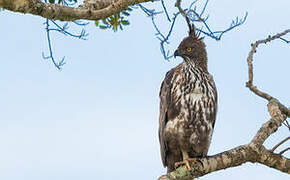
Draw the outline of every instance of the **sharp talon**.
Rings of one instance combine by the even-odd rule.
[[[176,168],[181,165],[185,165],[188,171],[192,171],[191,170],[190,162],[197,162],[199,161],[195,158],[189,158],[187,159],[183,160],[185,161],[176,162],[175,165]]]
[[[187,168],[188,171],[192,170],[191,169],[190,165],[188,160],[185,160],[185,164]]]

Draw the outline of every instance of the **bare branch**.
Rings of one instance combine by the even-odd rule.
[[[283,123],[288,129],[290,132],[290,125],[287,120],[287,118]],[[289,111],[290,111],[290,110],[289,109]]]
[[[61,25],[53,20],[49,19],[46,18],[45,24],[46,28],[45,27],[46,31],[48,44],[48,50],[49,48],[48,54],[50,55],[46,56],[45,56],[43,52],[42,55],[43,59],[47,60],[48,59],[52,61],[55,67],[59,70],[61,70],[62,66],[66,64],[64,56],[61,60],[57,61],[54,56],[52,44],[51,37],[50,35],[52,31],[55,31],[71,37],[80,39],[85,40],[86,40],[86,36],[88,36],[88,32],[87,34],[85,30],[83,27],[79,34],[74,34],[68,31],[69,27],[69,23],[72,23],[78,26],[84,27],[85,26],[89,23],[87,22],[77,21],[61,23],[64,25]],[[73,6],[77,3],[75,2],[68,2],[65,0],[61,1],[60,4],[67,6]],[[44,0],[45,4],[49,2],[46,0]],[[51,24],[53,25],[51,28]]]
[[[197,6],[195,6],[193,10],[192,7],[199,1],[197,0],[192,0],[194,1],[190,4],[189,8],[185,9],[181,8],[181,0],[176,0],[175,6],[178,8],[178,12],[173,14],[172,18],[171,19],[168,13],[163,0],[161,2],[164,13],[166,15],[166,19],[170,22],[169,31],[166,33],[161,32],[158,26],[155,21],[155,17],[158,15],[163,14],[163,12],[156,12],[155,9],[149,9],[144,6],[140,4],[138,5],[143,12],[149,17],[150,17],[154,28],[155,29],[157,38],[160,40],[160,46],[161,52],[165,60],[168,60],[173,57],[169,50],[166,50],[169,43],[169,38],[172,33],[175,23],[176,18],[180,14],[182,14],[186,21],[189,28],[189,34],[194,34],[197,36],[195,37],[200,37],[201,32],[202,33],[216,40],[220,40],[225,33],[241,25],[245,22],[247,15],[247,13],[243,19],[236,18],[236,20],[231,23],[230,27],[223,31],[212,31],[209,27],[209,26],[206,22],[206,21],[209,16],[208,16],[204,18],[202,16],[204,13],[207,7],[209,0],[206,0],[204,4],[201,9],[201,13],[197,13],[196,11]],[[206,27],[204,31],[201,26],[201,28],[196,28],[194,24],[194,22],[200,22]],[[193,14],[197,14],[192,17],[192,13]],[[198,17],[197,21],[196,17]]]
[[[281,40],[287,43],[290,43],[290,41],[284,38],[280,37]]]
[[[171,20],[168,13],[167,9],[165,5],[164,0],[161,0],[161,3],[165,13],[168,21],[171,22]]]
[[[207,7],[209,0],[206,0],[204,5],[200,13],[197,12],[197,8],[195,5],[193,8],[194,3],[196,3],[196,1],[195,1],[191,4],[189,9],[187,11],[190,21],[195,22],[201,22],[202,24],[202,26],[201,28],[196,28],[197,31],[201,33],[218,41],[221,40],[222,36],[226,33],[244,24],[247,18],[248,14],[247,11],[244,17],[240,19],[241,18],[236,17],[235,20],[233,20],[229,27],[224,30],[214,31],[211,29],[209,25],[206,21],[208,20],[209,16],[203,17],[205,11]],[[204,27],[205,27],[205,29],[204,31],[202,27]]]
[[[253,44],[251,44],[252,48],[249,54],[247,59],[249,71],[248,73],[249,79],[247,83],[246,82],[246,87],[247,87],[253,92],[257,95],[269,101],[274,98],[273,97],[266,93],[261,91],[257,87],[253,85],[253,56],[256,52],[259,45],[262,44],[266,44],[266,43],[276,39],[280,39],[282,35],[283,36],[290,32],[290,29],[288,29],[281,33],[277,34],[274,36],[270,36],[267,38],[266,39],[257,41]],[[286,107],[280,103],[280,110],[289,117],[290,117],[290,110]]]
[[[214,39],[218,41],[221,40],[222,36],[226,33],[245,23],[248,15],[247,11],[245,15],[243,18],[239,19],[237,16],[235,20],[233,20],[229,27],[224,30],[217,31],[213,31],[210,27],[208,23],[206,21],[208,20],[209,16],[203,17],[204,14],[208,4],[209,0],[206,0],[204,5],[200,13],[197,12],[197,6],[193,6],[197,1],[198,0],[193,1],[189,7],[189,9],[183,10],[181,7],[181,0],[177,0],[175,5],[179,10],[179,11],[185,18],[190,30],[190,32],[192,28],[193,30],[203,34]],[[198,22],[202,23],[202,27],[200,28],[196,27],[193,22]],[[203,30],[203,27],[205,27],[205,30]]]
[[[286,138],[279,143],[275,146],[272,148],[271,152],[274,152],[277,148],[288,140],[290,139],[290,136]]]
[[[53,51],[52,42],[50,34],[51,31],[54,31],[59,32],[65,35],[67,35],[71,37],[80,39],[85,40],[86,40],[86,36],[88,36],[88,33],[86,33],[85,29],[82,29],[80,33],[78,34],[73,34],[70,32],[68,30],[69,27],[68,22],[64,23],[62,26],[55,22],[54,20],[46,19],[45,23],[46,29],[45,27],[47,37],[49,53],[48,54],[50,55],[46,56],[45,56],[43,52],[42,55],[43,59],[50,59],[53,63],[55,67],[59,70],[61,70],[62,66],[65,65],[65,57],[64,57],[60,60],[59,61],[55,60]],[[73,22],[78,26],[83,26],[87,25],[87,23],[77,22]],[[53,28],[49,27],[52,25],[50,23],[55,26]]]
[[[161,32],[157,25],[155,21],[155,16],[161,14],[161,12],[155,12],[155,10],[153,9],[149,9],[140,4],[138,5],[140,8],[148,17],[150,17],[154,28],[156,32],[157,39],[159,39],[160,43],[160,49],[163,56],[165,60],[168,60],[173,57],[172,53],[171,55],[169,51],[170,50],[166,51],[165,44],[169,44],[169,37],[170,37],[174,27],[176,20],[176,19],[180,13],[178,13],[174,14],[172,19],[171,22],[170,20],[171,24],[169,28],[169,32],[168,30],[167,34]]]
[[[54,57],[52,48],[52,44],[50,36],[50,32],[49,25],[50,27],[49,20],[50,19],[46,19],[45,26],[46,24],[46,31],[48,44],[49,50],[49,55],[47,56],[45,56],[43,52],[42,55],[43,59],[50,59],[53,63],[55,67],[59,70],[61,70],[61,68],[65,63],[65,57],[64,57],[58,62],[56,61]]]
[[[285,149],[278,154],[281,155],[285,153],[286,151],[290,150],[290,147],[289,147]]]
[[[195,31],[195,27],[193,23],[191,23],[187,13],[181,8],[181,0],[177,0],[175,5],[178,9],[181,14],[185,17],[187,24],[189,28],[189,34],[194,33],[192,34],[196,34]]]
[[[253,84],[253,66],[252,61],[253,63],[253,56],[255,52],[256,54],[257,48],[258,46],[263,43],[266,44],[266,43],[278,38],[279,38],[284,35],[290,32],[290,29],[286,30],[285,31],[274,36],[270,36],[266,39],[257,41],[253,44],[251,44],[252,48],[250,52],[247,60],[249,68],[249,79],[246,85],[249,89],[257,95],[268,100],[269,101],[272,99],[274,98],[268,94],[261,91],[256,87]]]
[[[95,10],[87,8],[80,7],[74,8],[59,4],[51,4],[42,2],[39,0],[0,0],[0,7],[12,11],[16,12],[27,13],[37,15],[46,18],[55,20],[68,21],[73,21],[81,19],[92,20],[96,20],[103,19],[119,12],[126,9],[129,6],[145,2],[152,1],[154,0],[119,0],[116,2],[113,1],[109,4],[104,4],[108,6]]]

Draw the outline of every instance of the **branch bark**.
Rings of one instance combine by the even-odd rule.
[[[283,105],[279,101],[268,94],[261,91],[253,85],[253,67],[252,63],[253,59],[253,55],[256,51],[258,45],[262,43],[266,43],[278,38],[290,32],[290,30],[287,30],[274,36],[269,36],[267,39],[258,41],[252,45],[252,49],[249,54],[248,60],[249,72],[249,80],[247,83],[247,87],[257,95],[268,100],[268,109],[271,119],[264,124],[259,130],[255,136],[249,144],[243,145],[216,155],[203,158],[198,161],[191,164],[192,168],[189,172],[185,166],[181,167],[170,173],[159,177],[159,180],[187,180],[195,178],[200,177],[209,173],[220,170],[232,167],[238,166],[247,162],[258,163],[263,164],[267,166],[278,170],[282,172],[290,174],[290,160],[282,155],[284,153],[277,154],[273,152],[274,147],[272,150],[267,150],[263,145],[266,139],[272,134],[278,130],[278,129],[289,116],[290,109]]]
[[[113,1],[99,0],[103,3],[95,9],[80,7],[74,8],[65,6],[58,4],[43,3],[39,0],[0,0],[0,7],[14,12],[27,13],[40,16],[45,18],[64,21],[72,21],[81,19],[92,20],[96,20],[103,19],[119,12],[126,9],[129,6],[139,4],[145,2],[154,1],[152,0],[119,0],[115,2]]]

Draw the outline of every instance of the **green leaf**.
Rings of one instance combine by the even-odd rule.
[[[100,25],[99,28],[103,29],[107,29],[109,27],[107,26]]]
[[[56,1],[54,0],[49,0],[49,3],[54,3]]]
[[[132,11],[131,7],[130,9],[129,7],[127,10],[114,14],[106,18],[101,20],[95,21],[95,25],[101,29],[109,29],[114,31],[115,32],[119,30],[123,30],[125,25],[126,26],[130,24],[130,23],[127,19],[126,21],[126,17],[130,15],[130,13],[126,11]]]
[[[126,16],[129,16],[131,14],[125,11],[123,11],[122,14]]]
[[[96,22],[95,20],[95,25],[98,26],[99,24],[99,20],[97,20]]]
[[[114,24],[114,18],[113,17],[109,17],[109,21],[108,19],[110,25]]]
[[[102,19],[103,23],[105,24],[109,24],[107,21],[107,19]]]
[[[123,20],[120,22],[124,25],[129,25],[131,23],[127,20]]]

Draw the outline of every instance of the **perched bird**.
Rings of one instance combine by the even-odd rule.
[[[207,62],[207,55],[205,45],[202,38],[199,38],[193,27],[190,31],[188,36],[181,42],[177,50],[175,51],[174,56],[181,56],[184,61],[167,73],[162,83],[160,91],[160,106],[159,129],[159,138],[162,161],[168,172],[172,171],[179,165],[184,164],[188,168],[190,168],[189,162],[194,161],[198,158],[206,157],[209,148],[215,123],[217,108],[217,93],[213,77],[208,73]]]

